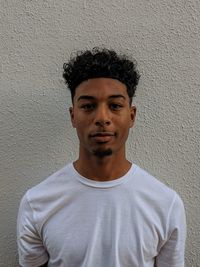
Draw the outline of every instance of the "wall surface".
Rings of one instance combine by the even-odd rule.
[[[186,253],[186,267],[200,267],[200,214],[199,210],[200,196],[199,168],[200,164],[199,144],[200,126],[200,0],[170,0],[166,1],[152,0],[62,0],[58,1],[48,0],[0,0],[0,165],[0,208],[1,212],[0,235],[0,266],[8,267],[18,266],[15,229],[19,202],[26,190],[77,157],[77,139],[70,123],[68,111],[70,104],[70,96],[62,78],[62,64],[69,59],[71,52],[96,46],[106,46],[127,53],[138,61],[138,67],[141,73],[141,78],[135,102],[138,108],[136,127],[130,133],[127,156],[132,160],[173,188],[180,194],[185,204],[188,224],[188,233]]]

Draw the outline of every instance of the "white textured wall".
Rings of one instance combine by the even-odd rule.
[[[19,202],[25,191],[73,159],[77,156],[77,140],[70,124],[68,110],[70,103],[70,97],[62,79],[62,63],[68,59],[71,52],[81,49],[102,45],[130,54],[137,59],[141,74],[141,78],[135,101],[138,107],[138,115],[135,129],[131,132],[128,148],[128,157],[179,192],[185,203],[187,213],[188,233],[186,257],[186,267],[195,267],[200,266],[200,209],[199,174],[200,96],[200,0],[139,0],[70,0],[62,0],[58,1],[48,0],[0,0],[0,133],[1,137],[0,158],[1,170],[0,183],[0,266],[7,267],[18,266],[17,259],[15,235],[16,219]]]

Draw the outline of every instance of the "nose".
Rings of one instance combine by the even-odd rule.
[[[95,114],[95,119],[94,119],[96,127],[97,126],[106,126],[110,125],[111,121],[109,109],[108,111],[107,107],[103,106],[99,106],[96,111]]]

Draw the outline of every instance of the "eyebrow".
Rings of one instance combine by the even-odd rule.
[[[93,100],[97,99],[93,96],[87,95],[84,95],[80,96],[77,100],[77,101],[82,100]],[[125,96],[124,96],[120,94],[115,94],[117,95],[111,95],[107,98],[112,99],[121,98],[126,99]]]

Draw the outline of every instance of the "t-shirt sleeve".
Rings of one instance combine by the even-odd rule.
[[[156,259],[156,266],[159,267],[184,267],[185,242],[186,236],[186,222],[185,211],[183,203],[180,197],[176,194],[172,203],[170,211],[168,215],[168,219],[167,228],[168,236],[167,240],[160,250],[160,251]]]
[[[39,266],[43,264],[48,261],[48,255],[44,247],[38,231],[34,219],[33,211],[27,199],[27,195],[25,195],[22,199],[20,205],[18,214],[17,225],[17,240],[18,246],[19,262],[20,266],[25,267],[34,267]]]

